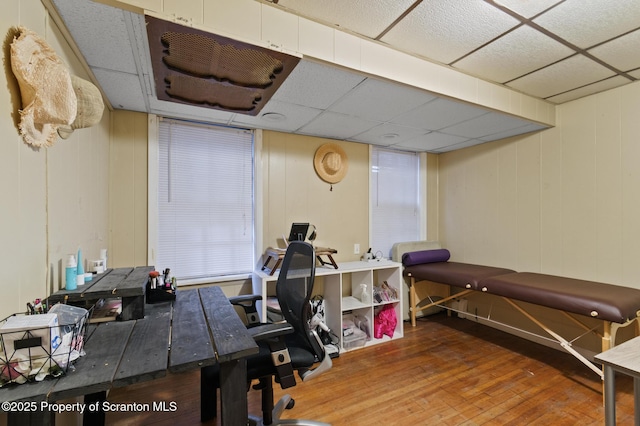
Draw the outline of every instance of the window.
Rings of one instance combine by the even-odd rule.
[[[370,197],[371,203],[371,246],[374,254],[379,252],[385,257],[390,258],[392,245],[397,242],[420,240],[421,233],[420,194],[419,187],[420,157],[417,153],[395,151],[374,147],[372,148],[371,191]]]
[[[158,174],[157,215],[158,231],[156,247],[155,265],[159,270],[169,266],[173,275],[182,280],[190,280],[250,273],[254,267],[253,144],[253,133],[249,131],[166,119],[161,119],[158,128]]]

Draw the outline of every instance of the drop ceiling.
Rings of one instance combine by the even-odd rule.
[[[417,0],[276,0],[264,4],[370,39],[407,53],[557,104],[633,82],[640,76],[640,0],[602,0]],[[303,57],[256,116],[159,100],[155,90],[144,16],[88,0],[51,0],[64,25],[68,30],[113,108],[250,128],[258,128],[372,144],[398,149],[438,153],[544,129],[546,125],[459,101],[438,96],[422,90]]]

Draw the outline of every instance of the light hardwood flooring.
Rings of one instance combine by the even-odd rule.
[[[415,328],[404,322],[405,338],[364,349],[345,353],[335,360],[331,370],[311,381],[286,390],[296,399],[296,407],[286,412],[286,418],[309,418],[337,425],[545,425],[604,425],[600,377],[569,354],[528,341],[471,321],[438,314],[421,319]],[[186,374],[169,375],[165,378],[112,391],[108,399],[112,402],[119,403],[163,401],[176,403],[176,412],[107,413],[107,424],[115,426],[141,425],[176,426],[200,425],[199,414],[199,371]],[[633,397],[632,380],[625,376],[617,375],[617,419],[619,425],[633,424]],[[251,390],[249,394],[249,411],[256,414],[260,412],[259,391]],[[276,384],[275,389],[277,398],[284,393]],[[217,418],[205,425],[220,424]]]

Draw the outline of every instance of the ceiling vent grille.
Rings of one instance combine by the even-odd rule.
[[[256,116],[278,88],[299,62],[297,57],[274,51],[156,18],[146,16],[148,37],[157,96],[159,100],[170,101]]]

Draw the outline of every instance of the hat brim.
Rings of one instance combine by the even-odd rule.
[[[348,158],[345,151],[338,145],[334,143],[326,143],[318,148],[314,156],[314,167],[317,174],[323,181],[333,184],[340,182],[346,175],[348,170]],[[325,162],[328,154],[337,154],[340,158],[340,167],[334,171],[329,169]]]
[[[57,138],[57,130],[59,126],[71,124],[77,112],[77,100],[71,82],[70,74],[62,61],[48,44],[34,32],[23,27],[19,27],[11,45],[11,68],[20,88],[22,107],[20,111],[21,120],[19,124],[19,130],[25,142],[35,146],[51,146]]]

